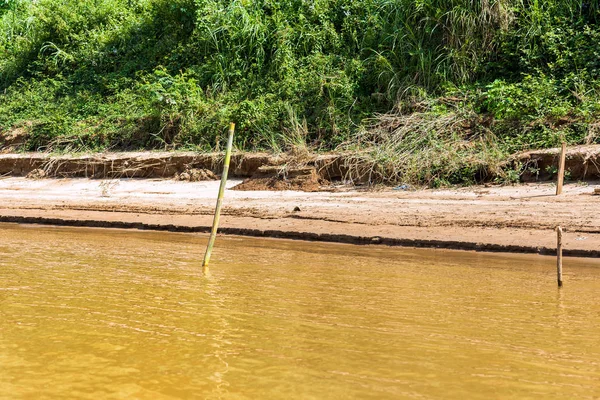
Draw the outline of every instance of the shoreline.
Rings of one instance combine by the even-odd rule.
[[[433,249],[517,254],[534,254],[546,256],[556,256],[556,248],[497,244],[456,241],[417,239],[408,239],[381,237],[370,237],[336,234],[253,229],[224,227],[219,229],[219,235],[306,241],[355,245],[362,246],[366,245],[424,249]],[[0,223],[27,225],[38,225],[60,227],[75,227],[135,230],[162,231],[180,233],[210,233],[211,226],[197,226],[193,227],[177,225],[146,224],[138,222],[92,220],[81,220],[18,216],[14,217],[0,216]],[[600,250],[564,249],[563,257],[590,258],[600,258]]]
[[[524,253],[547,255],[555,255],[556,235],[553,228],[559,224],[565,229],[564,256],[600,258],[600,222],[595,213],[600,197],[590,195],[596,185],[582,186],[572,184],[565,186],[565,194],[557,197],[548,194],[555,188],[549,184],[410,191],[396,191],[389,189],[378,191],[347,190],[342,192],[246,191],[229,190],[240,182],[234,179],[228,183],[219,234],[368,245],[449,249],[488,252]],[[188,182],[142,179],[98,180],[79,178],[33,180],[22,178],[5,178],[0,180],[0,222],[12,223],[135,229],[162,231],[208,233],[211,226],[218,181]]]

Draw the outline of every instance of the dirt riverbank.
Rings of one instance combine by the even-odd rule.
[[[591,194],[600,184],[568,184],[560,197],[553,196],[555,188],[550,184],[531,184],[508,187],[475,187],[462,189],[407,191],[387,189],[376,191],[349,190],[311,193],[288,191],[275,192],[227,190],[221,226],[221,233],[354,243],[450,248],[487,251],[504,251],[552,254],[555,247],[554,226],[561,224],[566,230],[565,255],[592,257],[600,257],[600,219],[597,215],[600,197]],[[83,178],[47,179],[35,180],[16,177],[0,179],[0,221],[34,223],[150,229],[192,232],[208,232],[211,223],[218,182],[184,182],[171,180],[137,179],[92,180]],[[234,179],[229,182],[230,188],[241,182]]]
[[[85,177],[98,179],[113,178],[159,178],[168,179],[180,176],[192,170],[204,170],[217,174],[222,170],[223,153],[171,152],[114,152],[73,155],[55,155],[44,153],[9,153],[10,149],[0,145],[0,176],[13,176],[42,175],[46,177],[65,178]],[[247,188],[272,187],[276,189],[287,188],[317,191],[320,183],[334,182],[381,183],[382,175],[369,167],[369,163],[359,162],[356,153],[304,154],[276,154],[235,152],[231,160],[231,177],[253,178],[259,185],[246,185]],[[521,180],[527,182],[555,180],[559,154],[559,148],[531,151],[513,155],[507,164],[513,164],[521,173]],[[566,174],[572,180],[600,180],[600,145],[570,146],[566,154]],[[273,185],[265,184],[271,179],[276,179]],[[493,181],[495,176],[487,176],[488,181]],[[291,184],[282,185],[282,180]]]

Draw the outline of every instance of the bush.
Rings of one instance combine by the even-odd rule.
[[[600,110],[600,37],[598,0],[494,0],[475,2],[468,0],[173,0],[0,0],[0,132],[26,126],[31,135],[27,149],[49,148],[115,148],[215,148],[230,119],[238,122],[237,146],[244,149],[284,149],[301,136],[313,148],[326,150],[360,141],[379,114],[405,115],[415,112],[427,127],[436,118],[443,122],[461,109],[469,109],[492,132],[502,154],[527,148],[551,146],[565,138],[572,143],[595,141],[595,126]],[[476,179],[481,167],[467,162],[443,178],[450,182]],[[458,135],[466,140],[473,138],[465,127]],[[426,146],[436,146],[435,134]]]

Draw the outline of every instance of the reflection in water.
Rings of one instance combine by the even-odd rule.
[[[209,379],[215,383],[215,386],[211,394],[218,398],[223,397],[228,391],[229,384],[226,379],[226,376],[229,371],[228,356],[228,349],[232,343],[227,340],[228,333],[234,329],[223,316],[226,310],[227,304],[219,286],[219,281],[212,279],[206,267],[203,270],[204,277],[206,278],[206,294],[212,299],[216,307],[215,318],[215,327],[218,327],[213,338],[214,342],[210,351],[218,361],[217,365],[221,363],[221,368],[217,367]]]
[[[548,257],[362,247],[241,238],[218,238],[210,277],[202,276],[201,259],[205,237],[191,235],[105,230],[4,226],[0,230],[0,398],[48,397],[111,398],[386,398],[594,398],[600,396],[600,306],[596,298],[600,288],[600,262],[587,260],[565,259],[566,282],[562,290],[556,288],[554,258]]]

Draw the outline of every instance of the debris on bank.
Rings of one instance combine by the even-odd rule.
[[[215,180],[219,179],[216,174],[211,171],[207,169],[202,169],[192,168],[186,170],[179,174],[174,175],[174,180],[194,182]]]
[[[43,177],[60,178],[82,177],[96,179],[125,178],[158,178],[191,181],[218,179],[217,175],[222,171],[223,155],[218,153],[172,152],[120,152],[118,153],[103,153],[88,155],[53,155],[42,153],[18,153],[0,154],[0,176],[26,176],[38,179]],[[317,186],[329,181],[346,179],[350,170],[344,163],[344,156],[337,154],[312,155],[303,160],[302,166],[298,166],[297,160],[291,155],[272,155],[264,153],[238,153],[232,155],[230,173],[234,177],[251,179],[244,186],[249,187],[263,187],[277,190],[289,188],[309,191],[316,190]]]
[[[168,152],[116,152],[85,155],[54,155],[43,153],[10,153],[0,154],[0,176],[26,176],[33,179],[82,177],[96,179],[127,178],[154,178],[192,181],[217,179],[222,169],[223,153]],[[232,154],[230,170],[231,177],[247,179],[235,189],[242,190],[294,190],[311,191],[322,190],[324,185],[336,182],[344,182],[350,184],[381,184],[381,176],[371,173],[358,161],[355,153],[312,154],[303,156],[300,160],[292,154],[242,153]],[[555,180],[560,148],[524,152],[514,155],[510,164],[520,168],[522,182]],[[600,145],[568,147],[566,155],[566,179],[577,180],[589,180],[600,179]],[[408,183],[403,183],[394,189],[404,191],[413,189]],[[490,181],[495,176],[487,176]]]
[[[545,181],[552,180],[556,178],[558,164],[561,148],[551,148],[553,149],[535,150],[517,154],[514,159],[523,165],[523,173],[520,178],[524,182]],[[567,178],[571,180],[592,180],[600,178],[600,145],[586,145],[578,146],[568,147],[566,151],[565,169]]]
[[[35,180],[47,178],[47,173],[42,169],[35,169],[27,174],[26,177],[28,179],[33,179]]]

